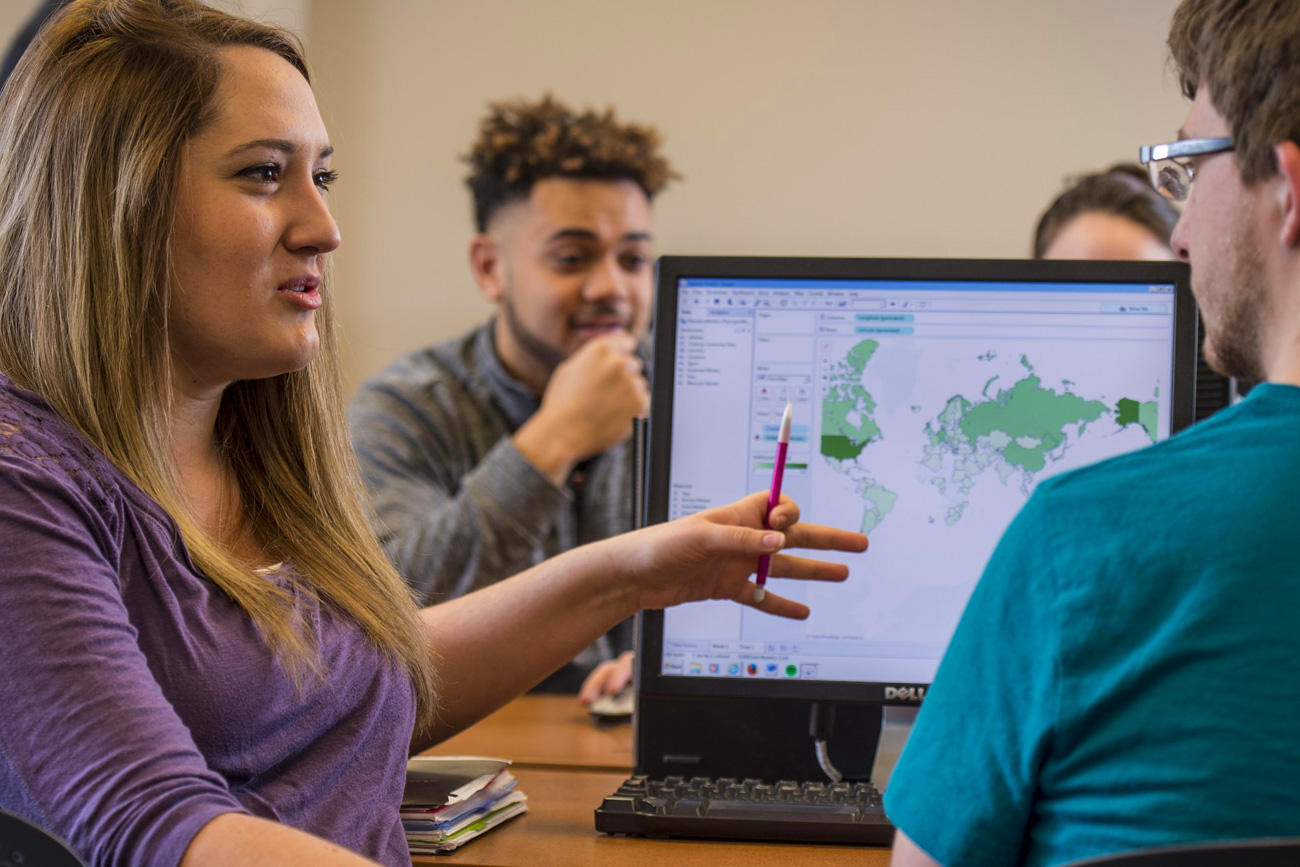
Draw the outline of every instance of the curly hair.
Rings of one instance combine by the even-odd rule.
[[[1214,106],[1231,128],[1240,175],[1249,185],[1275,174],[1277,167],[1272,146],[1285,140],[1300,142],[1300,51],[1300,6],[1293,0],[1185,0],[1174,13],[1168,44],[1182,90],[1189,99],[1194,99],[1200,86],[1207,86]]]
[[[1040,218],[1033,237],[1033,259],[1041,258],[1067,224],[1085,213],[1100,213],[1126,219],[1145,228],[1167,246],[1179,215],[1173,205],[1152,187],[1144,169],[1136,164],[1119,163],[1103,171],[1069,179],[1067,188],[1056,198]]]
[[[671,181],[682,178],[659,152],[661,138],[654,126],[618,123],[612,107],[599,112],[590,109],[577,113],[548,93],[539,101],[516,100],[493,103],[480,123],[478,136],[464,160],[472,169],[466,181],[473,194],[476,225],[482,233],[495,214],[504,206],[528,197],[535,182],[553,177],[618,181],[627,180],[635,182],[650,200]]]

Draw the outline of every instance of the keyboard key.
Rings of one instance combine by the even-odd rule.
[[[672,803],[666,812],[667,815],[676,817],[680,816],[685,817],[698,817],[704,804],[701,800],[681,798]]]
[[[824,822],[854,822],[857,815],[857,808],[845,805],[827,805],[789,804],[777,802],[757,802],[711,801],[702,812],[705,817],[740,817],[758,820],[788,819],[797,821],[804,820],[812,820]]]

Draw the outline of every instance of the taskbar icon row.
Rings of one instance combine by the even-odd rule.
[[[788,679],[818,679],[819,664],[812,662],[723,660],[714,659],[706,660],[678,659],[664,658],[660,673],[665,676],[734,677],[758,677]]]

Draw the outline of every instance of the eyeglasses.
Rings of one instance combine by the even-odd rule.
[[[1175,202],[1185,202],[1189,195],[1196,171],[1190,157],[1213,154],[1233,150],[1235,146],[1231,137],[1185,139],[1169,143],[1141,147],[1139,161],[1147,167],[1153,187],[1165,197]]]

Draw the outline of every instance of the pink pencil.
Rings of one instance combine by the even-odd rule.
[[[768,515],[779,504],[784,471],[791,431],[793,407],[791,402],[787,402],[782,418],[777,441],[777,449],[767,511]],[[765,599],[765,586],[770,566],[770,555],[763,555],[760,559],[757,571],[757,586],[753,600],[756,605]],[[766,515],[763,528],[771,529]]]

